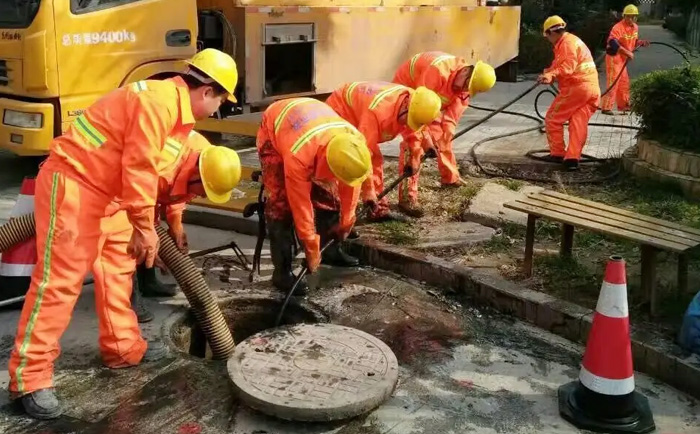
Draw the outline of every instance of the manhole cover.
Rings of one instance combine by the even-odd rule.
[[[334,324],[300,324],[261,332],[238,344],[235,353],[228,361],[228,372],[243,401],[253,408],[270,415],[289,420],[302,421],[330,421],[350,418],[371,411],[391,396],[398,380],[398,362],[390,348],[378,339],[362,331]]]

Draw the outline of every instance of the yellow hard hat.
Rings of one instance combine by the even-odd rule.
[[[410,95],[409,106],[407,121],[409,128],[415,131],[420,129],[424,125],[428,124],[435,120],[439,115],[442,104],[440,97],[436,93],[425,87],[420,86]]]
[[[239,183],[241,176],[241,164],[238,154],[233,150],[223,146],[209,146],[201,152],[199,160],[199,170],[202,183],[208,199],[215,203],[224,203],[230,200],[233,188]]]
[[[550,30],[555,27],[564,28],[566,27],[566,23],[560,16],[554,15],[546,19],[543,26],[543,34],[546,35],[548,30]]]
[[[229,93],[229,101],[234,102],[238,102],[233,95],[238,81],[238,73],[236,64],[233,58],[224,52],[211,48],[207,48],[197,53],[190,59],[185,62],[196,68],[206,75],[214,82],[218,84]]]
[[[371,155],[364,138],[361,134],[341,133],[332,138],[327,146],[326,159],[331,172],[342,182],[352,187],[359,185],[368,177],[371,172]]]
[[[626,6],[623,11],[623,16],[628,15],[639,15],[639,11],[638,9],[635,5],[631,4],[630,4]]]
[[[470,97],[480,93],[489,91],[495,84],[496,80],[496,74],[494,68],[490,65],[479,60],[474,67],[468,87]]]

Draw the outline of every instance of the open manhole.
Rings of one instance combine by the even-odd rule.
[[[235,297],[219,303],[222,312],[237,344],[254,334],[275,327],[275,321],[283,302],[283,297],[265,294],[258,296]],[[212,355],[203,333],[197,324],[192,309],[176,314],[166,323],[166,337],[174,347],[195,357],[210,359]],[[285,310],[281,325],[290,325],[303,323],[310,324],[328,321],[325,315],[308,303],[292,299]]]

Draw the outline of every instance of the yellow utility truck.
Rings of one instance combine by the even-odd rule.
[[[360,80],[390,80],[398,66],[416,52],[432,50],[445,51],[474,60],[480,59],[497,66],[506,64],[518,55],[520,7],[506,1],[463,0],[32,0],[0,0],[0,148],[25,156],[46,155],[52,138],[60,133],[93,102],[106,93],[124,84],[142,79],[167,77],[186,68],[183,60],[201,49],[211,47],[221,49],[233,55],[239,67],[238,106],[225,106],[217,116],[197,124],[199,130],[254,136],[257,129],[262,109],[276,99],[293,96],[323,96],[344,82]]]

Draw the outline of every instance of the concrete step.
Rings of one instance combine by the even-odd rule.
[[[685,175],[677,174],[654,166],[636,157],[636,152],[629,152],[624,155],[622,160],[624,169],[635,176],[642,178],[648,179],[679,186],[688,198],[700,200],[700,179]]]

